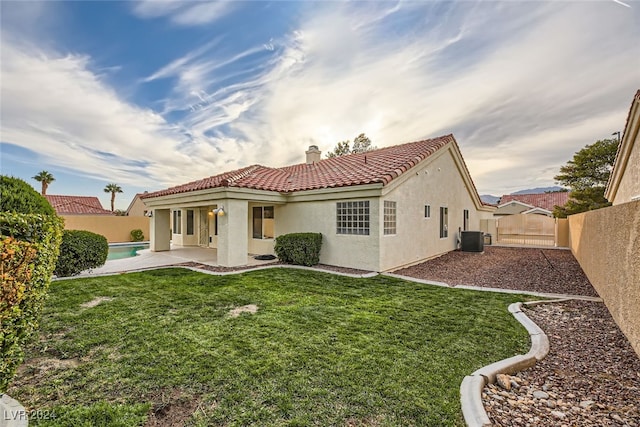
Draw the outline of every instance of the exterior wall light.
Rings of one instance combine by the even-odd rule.
[[[222,206],[219,207],[219,208],[212,210],[213,213],[219,215],[217,216],[221,216],[220,217],[225,215],[224,207]]]
[[[153,217],[153,211],[145,211],[144,216],[149,217]]]

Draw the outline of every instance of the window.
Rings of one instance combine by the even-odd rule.
[[[173,213],[173,233],[176,234],[181,234],[181,210],[174,210]]]
[[[194,210],[187,210],[186,213],[187,220],[186,229],[186,234],[189,235],[194,235]]]
[[[385,235],[391,235],[396,234],[396,201],[384,201],[384,226],[383,230]]]
[[[351,201],[347,202],[337,202],[337,234],[369,235],[370,216],[369,201]]]
[[[265,206],[263,207],[253,207],[253,238],[258,239],[270,239],[274,237],[274,206]]]
[[[430,218],[431,216],[431,209],[430,205],[425,205],[424,208],[424,217],[426,218]]]
[[[463,230],[466,231],[468,230],[469,224],[469,210],[465,209],[463,212]]]
[[[440,207],[440,238],[444,238],[448,237],[448,208],[446,207]]]

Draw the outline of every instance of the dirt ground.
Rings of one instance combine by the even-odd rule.
[[[454,251],[431,260],[406,268],[394,271],[395,274],[428,280],[444,282],[452,286],[467,285],[537,292],[590,296],[598,296],[578,263],[570,251],[558,249],[543,249],[485,246],[483,253]]]

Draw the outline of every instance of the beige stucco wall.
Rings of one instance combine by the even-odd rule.
[[[379,271],[379,221],[380,215],[378,210],[379,202],[377,197],[343,199],[339,201],[356,200],[370,200],[370,232],[369,236],[347,235],[336,234],[336,201],[313,201],[292,203],[278,207],[275,211],[275,227],[276,236],[283,234],[298,232],[319,232],[323,234],[323,241],[320,260],[321,263],[339,266],[352,267],[375,271]]]
[[[628,202],[632,200],[632,198],[640,196],[640,142],[637,133],[635,143],[632,147],[630,155],[625,169],[620,181],[619,187],[612,203],[615,205]]]
[[[397,209],[397,235],[381,235],[380,254],[380,269],[384,271],[436,256],[455,249],[459,227],[463,229],[463,209],[469,210],[469,230],[479,231],[481,213],[475,207],[471,192],[466,186],[451,153],[447,150],[433,160],[409,173],[405,181],[401,182],[381,198],[379,208],[382,213],[384,200],[395,201]],[[440,207],[448,207],[448,237],[440,239]],[[431,205],[431,218],[424,218],[424,205]],[[381,214],[379,228],[383,229],[383,216]]]
[[[143,200],[138,197],[136,197],[127,214],[129,216],[144,216],[145,212],[147,209],[146,205],[144,204]]]
[[[640,356],[640,200],[606,208],[570,216],[569,221],[571,250],[596,290],[603,299],[616,322],[632,344],[636,352]]]
[[[145,240],[149,240],[150,236],[150,219],[147,217],[118,216],[102,215],[63,215],[65,222],[65,229],[74,230],[87,230],[105,236],[109,243],[127,242],[131,241],[130,232],[135,229],[140,229],[143,231]]]

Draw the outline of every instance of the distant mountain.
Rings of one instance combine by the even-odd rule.
[[[500,197],[499,196],[487,195],[480,195],[480,200],[481,198],[482,202],[490,204],[496,204],[500,199]]]
[[[530,189],[521,190],[516,192],[511,193],[512,195],[529,194],[535,194],[549,192],[555,192],[563,190],[563,187],[555,186],[551,186],[553,187],[541,187]]]

